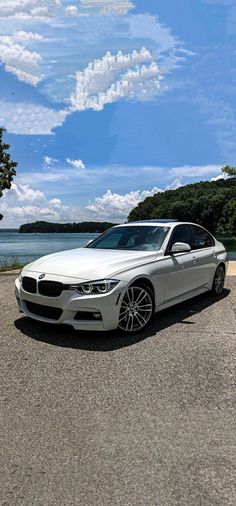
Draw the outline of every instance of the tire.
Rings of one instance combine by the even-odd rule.
[[[213,282],[211,291],[212,295],[220,297],[218,296],[222,295],[224,289],[225,279],[226,275],[224,266],[221,263],[217,268],[215,274]]]
[[[130,286],[126,291],[122,299],[120,311],[118,328],[124,332],[129,334],[133,334],[141,331],[145,329],[150,323],[154,313],[154,299],[153,294],[149,287],[144,284],[139,284]]]

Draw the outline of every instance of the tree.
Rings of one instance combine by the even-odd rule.
[[[3,135],[6,129],[0,128],[0,197],[2,197],[3,191],[6,189],[10,189],[13,178],[16,174],[16,171],[17,163],[11,160],[11,156],[10,155],[7,151],[9,150],[10,146],[10,145],[4,143],[3,139]],[[0,213],[0,221],[3,217]]]
[[[198,223],[211,231],[212,233],[233,236],[236,234],[236,177],[230,177],[229,178],[211,182],[203,182],[187,185],[175,190],[170,190],[160,193],[155,194],[153,197],[149,197],[132,210],[128,218],[128,222],[151,219],[159,219],[163,218],[194,222]]]
[[[223,173],[232,177],[236,177],[236,168],[229,165],[224,166],[222,169],[221,169]]]

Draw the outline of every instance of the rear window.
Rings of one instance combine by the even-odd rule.
[[[197,249],[201,249],[210,247],[215,246],[215,242],[214,239],[208,232],[201,228],[196,226],[192,226],[191,228],[192,236],[192,249],[196,250]]]

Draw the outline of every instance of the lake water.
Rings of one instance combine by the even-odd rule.
[[[71,234],[56,233],[50,234],[21,234],[17,232],[8,232],[0,231],[0,264],[11,263],[13,259],[22,264],[26,264],[44,255],[61,251],[82,247],[90,240],[95,238],[100,234],[81,234],[83,233]]]
[[[1,231],[0,234],[0,265],[3,264],[10,263],[14,260],[22,264],[26,264],[44,255],[60,251],[82,247],[90,240],[95,238],[100,234],[83,234],[79,233],[75,234],[65,234],[61,233],[47,234],[21,234],[17,232]],[[229,252],[229,258],[232,260],[236,260],[236,251]]]

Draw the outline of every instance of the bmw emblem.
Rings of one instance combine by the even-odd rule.
[[[39,277],[39,280],[43,280],[41,279],[45,278],[46,275],[45,274],[41,274]]]

